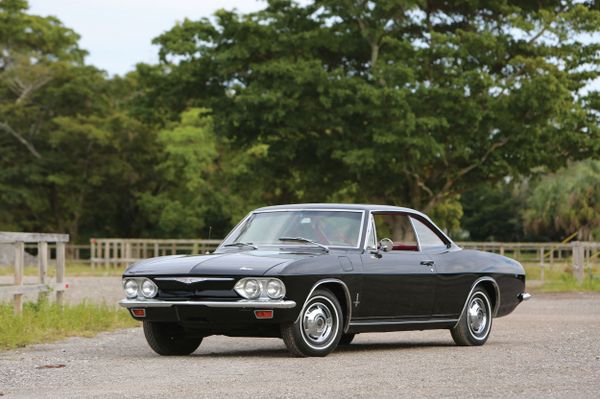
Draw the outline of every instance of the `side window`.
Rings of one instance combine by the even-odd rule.
[[[374,222],[372,216],[369,220],[369,233],[366,241],[368,250],[369,249],[376,249],[377,247],[377,242],[375,228]]]
[[[373,214],[374,219],[377,232],[377,238],[380,240],[386,238],[390,239],[393,243],[393,250],[416,251],[418,251],[418,247],[416,237],[409,219],[407,215],[398,213],[389,213],[387,214]]]
[[[420,245],[422,250],[446,249],[446,243],[433,231],[429,227],[419,220],[415,218],[411,217],[412,221],[418,237]]]

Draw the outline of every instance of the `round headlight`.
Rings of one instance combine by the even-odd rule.
[[[137,296],[138,294],[138,285],[136,281],[131,279],[126,279],[123,285],[123,286],[125,293],[128,298],[133,298]]]
[[[267,283],[266,289],[268,297],[273,299],[277,299],[282,298],[285,294],[285,288],[283,284],[280,280],[271,279]]]
[[[244,283],[243,289],[245,294],[246,294],[247,298],[252,299],[256,298],[260,296],[260,284],[257,280],[251,279],[247,279]]]
[[[151,298],[157,295],[158,291],[158,288],[154,282],[148,279],[146,279],[142,284],[141,291],[144,297]]]

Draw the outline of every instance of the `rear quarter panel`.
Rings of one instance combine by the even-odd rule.
[[[471,289],[478,278],[486,276],[493,278],[497,283],[500,293],[500,304],[498,310],[497,317],[503,316],[511,312],[519,303],[517,296],[525,290],[525,271],[519,263],[509,258],[496,254],[481,251],[460,249],[439,254],[432,255],[435,261],[435,266],[438,277],[438,283],[436,289],[436,299],[433,311],[433,315],[459,317]]]

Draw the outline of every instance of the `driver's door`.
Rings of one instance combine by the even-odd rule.
[[[393,241],[386,252],[381,248],[368,250],[362,255],[363,269],[363,285],[360,306],[356,313],[356,319],[388,319],[399,320],[427,318],[431,316],[433,307],[436,281],[435,270],[430,256],[420,251],[411,221],[405,213],[373,213],[372,218],[371,234],[369,247],[386,239]]]

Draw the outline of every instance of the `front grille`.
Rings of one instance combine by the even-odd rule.
[[[202,299],[213,299],[222,300],[230,298],[233,300],[241,298],[233,289],[236,281],[232,278],[186,277],[158,277],[153,279],[159,289],[158,297],[165,300]]]

